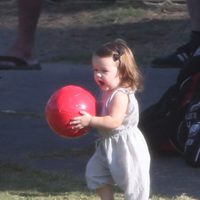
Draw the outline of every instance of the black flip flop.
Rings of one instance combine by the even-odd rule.
[[[40,63],[30,64],[28,63],[24,60],[23,59],[11,56],[0,56],[0,70],[41,70],[41,68]],[[1,62],[6,62],[6,64],[1,64]]]

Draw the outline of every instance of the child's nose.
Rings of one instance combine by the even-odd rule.
[[[102,74],[99,72],[97,72],[96,75],[98,77],[102,77]]]

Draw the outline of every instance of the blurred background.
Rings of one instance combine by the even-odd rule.
[[[126,40],[136,54],[136,58],[139,64],[145,67],[149,65],[150,61],[154,58],[164,54],[168,55],[173,50],[188,40],[190,28],[189,18],[184,0],[124,0],[49,0],[45,0],[38,26],[37,33],[37,51],[39,59],[43,62],[54,61],[68,60],[72,61],[89,62],[91,52],[100,44],[116,38],[122,38]],[[4,51],[14,40],[17,23],[17,9],[15,0],[0,0],[0,53],[6,52]]]

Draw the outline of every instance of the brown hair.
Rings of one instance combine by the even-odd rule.
[[[114,61],[119,62],[118,70],[121,77],[121,86],[126,87],[130,87],[135,90],[139,90],[143,88],[143,79],[140,71],[136,63],[135,59],[131,50],[123,39],[117,39],[115,40],[107,43],[103,45],[95,52],[94,51],[94,55],[101,57],[107,57],[112,56]]]

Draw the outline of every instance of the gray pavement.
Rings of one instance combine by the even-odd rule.
[[[85,87],[96,95],[98,94],[90,69],[87,65],[75,64],[63,62],[57,63],[42,63],[42,71],[0,71],[0,90],[1,94],[0,103],[0,158],[1,162],[13,162],[35,169],[43,170],[64,171],[74,172],[80,176],[84,176],[84,168],[86,163],[94,148],[93,141],[96,134],[94,130],[82,138],[73,140],[68,140],[60,137],[51,131],[46,122],[44,113],[44,109],[47,101],[52,93],[62,86],[71,84],[80,85]],[[200,199],[200,192],[199,188],[200,180],[200,170],[192,168],[186,165],[181,157],[177,156],[171,157],[156,157],[152,158],[151,176],[152,178],[152,193],[159,193],[168,197],[179,195],[185,193],[195,199]],[[168,87],[175,82],[178,71],[174,69],[160,69],[144,68],[143,71],[145,79],[145,88],[143,93],[138,94],[138,98],[141,111],[158,100]]]

